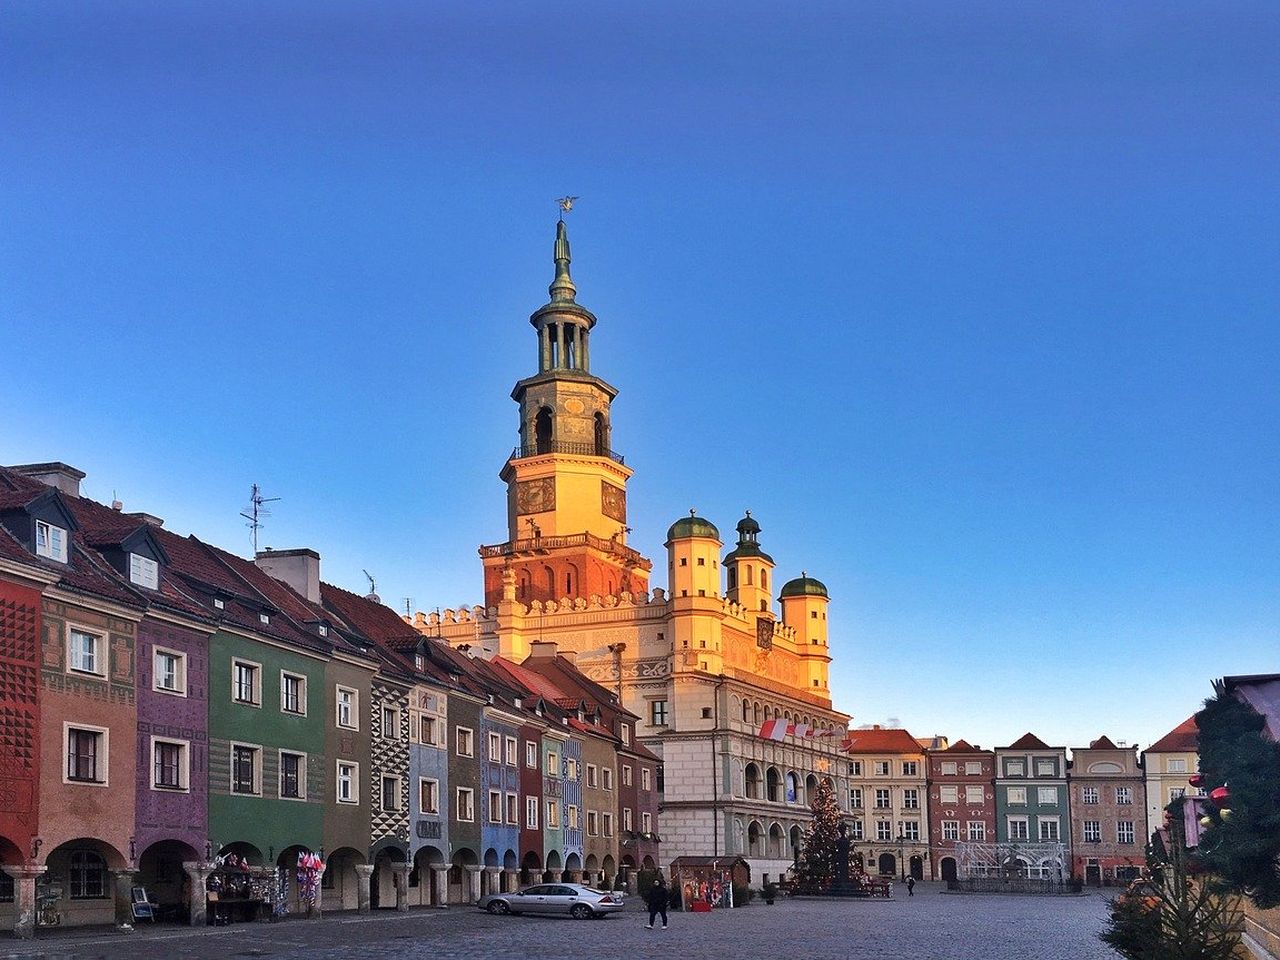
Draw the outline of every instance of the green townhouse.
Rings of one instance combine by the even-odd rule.
[[[1009,746],[996,749],[996,814],[997,840],[1001,846],[1000,863],[1002,872],[1038,879],[1061,880],[1067,877],[1071,842],[1068,806],[1068,762],[1065,748],[1049,746],[1033,734],[1027,733]]]

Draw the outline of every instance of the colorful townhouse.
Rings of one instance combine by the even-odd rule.
[[[970,745],[963,738],[947,748],[926,751],[931,879],[949,881],[969,874],[965,844],[992,844],[996,840],[995,752]]]
[[[1065,748],[1049,746],[1033,734],[1027,733],[1009,746],[996,749],[996,822],[998,843],[1018,848],[1010,853],[999,869],[1034,878],[1065,880],[1070,868],[1071,822],[1068,803],[1068,762]]]
[[[848,765],[851,850],[867,872],[890,876],[910,875],[919,880],[925,877],[925,864],[929,856],[929,823],[926,807],[927,783],[925,751],[907,730],[875,726],[851,731],[843,746]]]
[[[1143,754],[1143,764],[1146,793],[1146,826],[1145,837],[1149,838],[1152,833],[1163,825],[1164,808],[1173,800],[1186,795],[1197,795],[1200,791],[1188,784],[1188,778],[1199,771],[1198,734],[1194,716],[1185,720],[1150,746]]]
[[[1072,847],[1072,875],[1093,886],[1122,885],[1137,877],[1145,864],[1145,778],[1136,747],[1120,747],[1103,735],[1090,743],[1089,748],[1073,748],[1070,775],[1070,800]]]

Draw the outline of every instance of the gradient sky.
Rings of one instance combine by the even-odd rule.
[[[898,718],[910,731],[1005,745],[1029,728],[1053,744],[1081,744],[1102,733],[1146,745],[1194,711],[1217,675],[1280,670],[1279,365],[1280,23],[1271,4],[643,3],[40,3],[0,11],[0,463],[62,459],[87,471],[87,495],[162,515],[170,528],[249,553],[241,511],[254,481],[279,498],[261,543],[319,549],[326,579],[363,592],[368,568],[387,602],[427,609],[480,602],[479,544],[505,540],[504,490],[496,475],[517,436],[511,384],[535,370],[536,342],[526,317],[546,299],[557,195],[584,197],[569,219],[579,300],[598,315],[592,370],[619,387],[613,441],[637,472],[629,487],[633,545],[661,562],[666,526],[693,506],[728,534],[749,507],[783,579],[807,570],[831,588],[834,700],[861,724]]]

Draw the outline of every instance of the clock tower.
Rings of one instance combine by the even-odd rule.
[[[513,574],[515,599],[523,602],[574,599],[646,591],[651,562],[627,546],[626,483],[632,473],[611,443],[611,405],[618,390],[590,372],[590,336],[597,317],[576,301],[576,288],[570,275],[570,246],[563,217],[557,223],[554,249],[555,277],[549,288],[550,300],[530,317],[538,342],[538,372],[516,383],[511,396],[519,406],[519,441],[499,475],[507,485],[508,541],[481,548],[487,606],[494,606],[503,596],[504,570]]]

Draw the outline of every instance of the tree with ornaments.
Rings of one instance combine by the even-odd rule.
[[[803,891],[814,893],[827,891],[837,877],[839,852],[841,845],[841,817],[830,780],[819,780],[811,805],[813,818],[802,839],[801,850],[797,863],[799,888]]]

